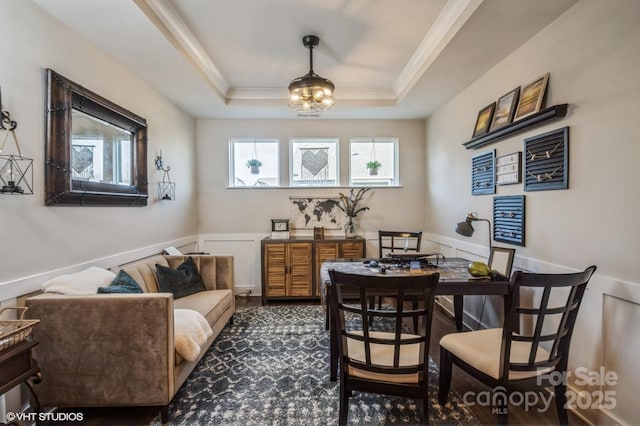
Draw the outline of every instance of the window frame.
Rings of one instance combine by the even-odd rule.
[[[229,175],[227,184],[229,188],[246,188],[255,189],[278,188],[282,188],[281,182],[280,139],[278,138],[263,137],[257,138],[237,137],[229,138],[229,155],[228,159],[229,165]],[[276,144],[277,175],[276,173],[277,184],[271,185],[237,185],[236,182],[235,157],[236,153],[235,144],[237,143],[248,144],[254,143],[258,144],[261,143]]]
[[[364,186],[371,187],[384,187],[395,188],[401,186],[400,177],[400,163],[399,158],[400,150],[398,137],[355,137],[349,139],[349,153],[348,151],[349,164],[348,187],[360,187]],[[372,183],[373,184],[368,184],[360,182],[354,183],[352,166],[353,150],[353,143],[393,143],[393,163],[394,169],[393,174],[392,183],[388,185]]]
[[[335,188],[341,186],[340,169],[340,137],[292,137],[289,141],[289,188]],[[323,143],[330,144],[335,143],[335,184],[327,185],[294,184],[294,143]]]

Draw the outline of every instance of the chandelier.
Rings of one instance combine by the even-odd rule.
[[[319,44],[319,37],[312,35],[303,36],[303,45],[310,50],[310,69],[308,73],[291,81],[289,85],[289,106],[294,109],[300,112],[318,112],[322,110],[328,110],[336,103],[333,95],[335,86],[331,81],[316,74],[313,70],[313,48]]]

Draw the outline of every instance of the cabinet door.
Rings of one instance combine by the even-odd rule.
[[[286,244],[282,243],[264,244],[264,265],[265,289],[267,297],[287,296],[287,250]]]
[[[364,242],[341,242],[341,250],[340,257],[345,258],[356,259],[364,257],[364,249],[363,251]]]
[[[312,243],[291,243],[289,246],[289,290],[287,295],[292,296],[303,296],[307,297],[312,296],[312,284],[313,280],[312,261]]]
[[[340,257],[340,252],[339,248],[340,244],[336,242],[317,242],[315,250],[315,266],[316,288],[314,293],[315,297],[320,295],[319,290],[321,288],[320,281],[320,272],[323,261],[324,262],[331,259],[336,259]]]

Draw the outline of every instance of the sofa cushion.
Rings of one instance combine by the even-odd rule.
[[[174,309],[192,309],[202,314],[212,326],[221,317],[224,312],[232,306],[233,302],[233,294],[231,290],[208,290],[184,297],[174,301]]]
[[[81,295],[96,294],[99,287],[107,286],[113,281],[116,276],[113,272],[96,266],[93,266],[84,270],[71,274],[65,274],[46,281],[42,286],[43,292],[48,293],[59,293],[69,295]]]
[[[175,269],[156,264],[156,272],[158,280],[158,287],[161,292],[169,292],[174,295],[174,299],[178,299],[186,296],[206,290],[203,282],[199,274],[193,258],[189,257],[180,265]]]
[[[120,270],[115,278],[108,287],[99,287],[97,293],[143,293],[142,289],[132,277],[126,272],[124,270]]]

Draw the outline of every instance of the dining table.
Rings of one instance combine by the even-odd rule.
[[[447,258],[441,257],[428,262],[414,263],[412,268],[409,262],[394,263],[377,259],[334,259],[323,262],[320,271],[320,292],[322,304],[325,308],[326,322],[330,335],[330,377],[332,381],[337,380],[338,351],[337,344],[337,329],[331,320],[328,286],[332,284],[328,272],[333,269],[340,272],[376,276],[382,275],[391,276],[439,273],[439,280],[437,284],[435,294],[454,296],[454,313],[457,332],[463,330],[463,296],[468,295],[502,295],[506,304],[511,294],[510,280],[493,280],[489,277],[475,277],[468,272],[469,260],[462,258]]]

